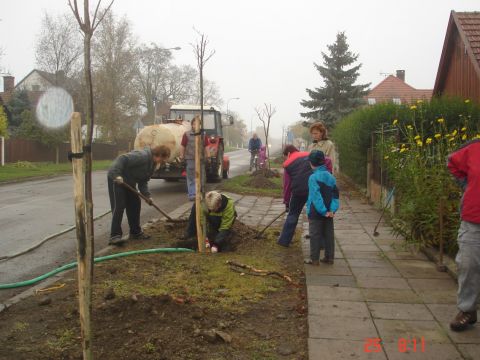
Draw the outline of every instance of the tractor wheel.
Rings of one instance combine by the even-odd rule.
[[[224,169],[222,175],[223,179],[228,179],[228,170]]]

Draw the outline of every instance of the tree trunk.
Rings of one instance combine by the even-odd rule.
[[[85,270],[88,286],[86,286],[86,297],[88,300],[88,309],[89,317],[91,314],[91,305],[92,293],[91,286],[93,279],[93,265],[94,243],[93,210],[92,181],[92,157],[91,148],[93,132],[94,118],[94,106],[91,57],[91,42],[93,31],[87,31],[84,36],[84,66],[85,78],[87,89],[87,111],[86,115],[87,125],[87,129],[86,146],[84,150],[85,168],[85,189],[86,211],[86,243],[85,256],[87,265]],[[84,340],[90,353],[86,354],[84,351],[84,359],[93,359],[91,351],[92,336],[89,325],[89,332],[84,334]],[[89,13],[89,0],[84,0],[85,28],[91,29]]]
[[[203,145],[202,136],[197,134],[202,131],[200,126],[199,121],[196,121],[194,130],[196,135],[195,136],[195,179],[196,197],[195,201],[196,219],[197,240],[198,244],[198,251],[203,252],[205,248],[205,235],[204,230],[202,224],[203,210],[202,205],[202,178],[201,180],[202,171],[201,152],[202,154]]]
[[[55,164],[57,164],[58,166],[59,162],[59,145],[56,145],[55,150]]]

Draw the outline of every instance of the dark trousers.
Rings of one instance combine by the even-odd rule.
[[[219,232],[219,229],[221,225],[222,218],[219,216],[207,216],[208,228],[208,232],[207,237],[211,242],[217,246],[220,251],[225,251],[228,247],[228,241],[231,234],[231,230],[223,230]],[[196,208],[194,203],[190,214],[187,227],[186,236],[188,237],[192,237],[197,235],[196,226]]]
[[[111,237],[123,235],[121,224],[122,225],[123,214],[125,210],[130,228],[130,234],[140,234],[142,231],[140,224],[140,220],[141,202],[139,196],[128,190],[121,185],[115,183],[112,179],[108,178],[108,185],[109,195],[112,213],[111,233]]]
[[[299,217],[306,203],[308,196],[298,195],[292,194],[289,205],[289,211],[284,224],[282,231],[278,240],[278,243],[284,246],[289,246],[294,236]]]
[[[334,251],[335,247],[334,240],[334,223],[332,218],[322,217],[324,218],[313,219],[309,219],[310,247],[310,256],[311,260],[315,261],[319,260],[320,256],[320,252],[321,248],[325,247],[325,258],[330,259],[334,259]]]

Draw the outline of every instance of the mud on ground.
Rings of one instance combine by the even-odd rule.
[[[303,266],[299,240],[290,250],[279,247],[274,243],[279,230],[273,230],[262,240],[254,240],[255,231],[238,222],[236,228],[238,236],[235,251],[216,255],[192,253],[141,255],[99,263],[95,267],[95,278],[93,302],[94,350],[96,359],[176,359],[246,359],[307,359],[307,331]],[[81,359],[80,335],[76,286],[76,272],[66,274],[63,288],[32,297],[0,313],[0,359]],[[170,246],[177,242],[177,238],[184,230],[180,224],[171,225],[160,222],[146,231],[153,235],[151,240],[131,243],[117,251]],[[301,286],[296,287],[279,278],[244,275],[230,270],[226,263],[227,259],[289,275]]]

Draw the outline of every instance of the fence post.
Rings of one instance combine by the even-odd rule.
[[[1,166],[4,166],[5,164],[5,139],[2,135],[0,138],[1,143],[0,147],[1,155]]]
[[[83,166],[84,162],[83,158],[77,158],[73,157],[72,160],[74,191],[75,214],[77,243],[77,264],[78,279],[79,309],[83,355],[83,359],[87,360],[92,359],[92,343],[91,320],[91,278],[93,262],[89,255],[92,251],[91,244],[87,241],[86,228],[85,199],[85,192],[83,170]],[[82,153],[83,149],[81,130],[81,120],[80,113],[73,113],[71,119],[71,150],[73,154]]]

